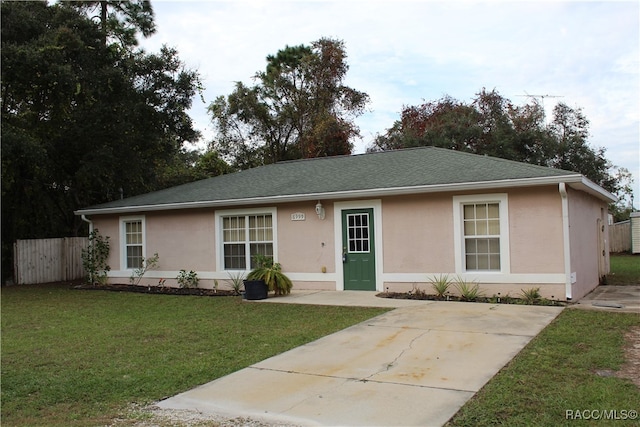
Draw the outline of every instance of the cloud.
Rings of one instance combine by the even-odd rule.
[[[344,39],[350,67],[346,84],[371,95],[370,111],[357,120],[364,137],[357,145],[360,153],[375,134],[384,132],[398,118],[402,106],[438,99],[447,94],[462,101],[469,101],[481,88],[495,89],[515,103],[527,102],[526,94],[562,96],[544,99],[548,112],[558,100],[582,109],[591,122],[592,145],[605,146],[612,161],[631,170],[636,176],[636,189],[640,183],[639,147],[640,133],[640,95],[639,48],[640,8],[638,2],[561,2],[375,1],[240,1],[194,2],[154,1],[158,33],[142,45],[155,51],[164,43],[177,48],[182,60],[202,74],[206,88],[204,105],[197,100],[191,114],[208,137],[212,138],[206,107],[214,98],[232,92],[235,80],[251,84],[251,77],[266,66],[265,57],[288,45],[307,44],[322,37]]]

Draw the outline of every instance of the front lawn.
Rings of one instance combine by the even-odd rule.
[[[2,287],[1,412],[2,426],[80,426],[107,425],[116,417],[125,413],[131,403],[146,404],[184,391],[382,313],[386,309],[254,303],[245,302],[239,297],[197,297],[72,290],[66,285]]]

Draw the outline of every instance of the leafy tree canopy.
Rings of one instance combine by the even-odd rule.
[[[372,144],[368,147],[368,151],[388,150],[420,146],[434,146],[492,156],[581,173],[592,181],[618,196],[622,200],[614,210],[623,209],[627,195],[631,194],[631,174],[625,169],[614,166],[605,156],[605,148],[593,148],[588,144],[589,122],[580,108],[572,108],[562,102],[556,105],[548,124],[542,106],[534,101],[523,106],[517,106],[494,90],[482,89],[469,105],[448,96],[436,101],[424,103],[420,105],[403,107],[400,119],[382,135],[378,135]]]
[[[77,235],[84,224],[72,213],[77,209],[120,197],[121,192],[128,196],[161,188],[165,184],[200,177],[192,171],[199,162],[187,160],[188,146],[200,137],[187,113],[193,98],[201,88],[198,74],[184,67],[175,49],[164,47],[159,52],[149,54],[103,43],[103,28],[76,8],[63,4],[50,5],[45,2],[3,2],[1,3],[2,33],[1,129],[2,135],[2,217],[3,271],[7,270],[5,255],[15,239]],[[208,165],[201,170],[220,172],[225,168]],[[128,2],[106,2],[124,8],[129,7]]]
[[[211,145],[216,149],[236,167],[242,169],[283,160],[349,154],[352,148],[352,139],[359,136],[359,130],[353,122],[354,118],[363,113],[365,106],[369,99],[368,95],[343,85],[343,81],[348,70],[345,48],[342,41],[324,38],[307,45],[287,46],[276,54],[267,56],[267,65],[265,71],[259,72],[254,76],[255,85],[249,87],[240,82],[236,83],[235,89],[228,97],[220,96],[208,107],[218,134]]]
[[[106,45],[109,39],[117,40],[123,48],[129,48],[138,45],[136,35],[140,32],[145,38],[151,36],[155,31],[154,13],[150,0],[74,0],[62,2],[62,5],[77,9],[95,21],[99,22],[100,27],[102,44]]]

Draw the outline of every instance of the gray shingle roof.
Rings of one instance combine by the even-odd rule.
[[[496,158],[431,147],[418,148],[357,155],[321,158],[283,162],[211,178],[107,203],[80,210],[77,214],[116,211],[123,207],[130,211],[136,207],[175,208],[179,205],[243,200],[249,205],[252,199],[289,199],[308,197],[324,198],[343,193],[357,192],[373,194],[377,191],[418,188],[450,186],[454,188],[456,184],[537,179],[581,176],[576,173]]]

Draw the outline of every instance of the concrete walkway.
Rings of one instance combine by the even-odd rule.
[[[629,313],[640,313],[640,285],[613,286],[609,285],[600,285],[576,304],[571,306],[574,308],[589,309],[603,311],[607,311]]]
[[[377,317],[263,361],[244,369],[158,403],[161,409],[184,409],[233,417],[248,417],[274,424],[348,426],[441,426],[534,337],[560,313],[563,308],[553,307],[397,300],[377,298],[374,292],[329,292],[295,292],[290,297],[270,298],[264,303],[333,304],[401,307]]]

